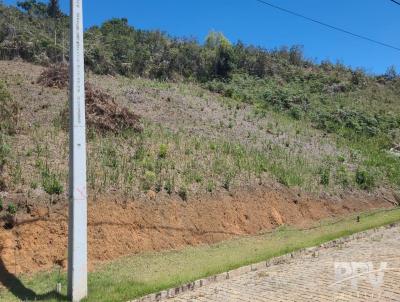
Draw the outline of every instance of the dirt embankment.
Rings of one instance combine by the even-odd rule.
[[[309,196],[296,194],[284,188],[272,187],[259,187],[259,188],[215,196],[211,199],[200,199],[184,203],[179,199],[122,202],[114,197],[90,203],[88,216],[89,228],[89,256],[91,268],[98,262],[110,260],[124,255],[146,251],[156,251],[206,243],[213,243],[240,235],[255,234],[285,224],[304,226],[323,218],[339,216],[375,208],[388,207],[392,205],[377,196],[358,196],[350,195],[341,200],[315,199]],[[58,265],[66,267],[67,249],[67,208],[65,207],[49,215],[45,209],[36,209],[28,216],[18,218],[19,224],[11,230],[0,229],[0,247],[1,259],[9,272],[33,272],[50,269]]]

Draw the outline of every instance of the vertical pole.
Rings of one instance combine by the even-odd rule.
[[[70,144],[69,173],[69,225],[68,248],[68,295],[72,302],[79,301],[87,296],[87,204],[86,181],[86,138],[85,107],[84,63],[83,32],[83,17],[82,0],[71,0],[70,3],[70,110]]]

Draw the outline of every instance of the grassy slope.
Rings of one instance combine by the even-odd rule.
[[[86,60],[90,71],[100,73],[114,73],[115,77],[89,75],[90,81],[108,91],[122,103],[142,114],[147,125],[144,134],[122,133],[104,136],[94,134],[89,136],[89,176],[91,193],[118,192],[126,196],[138,196],[150,189],[167,191],[191,196],[195,193],[205,194],[215,190],[228,190],[232,187],[274,179],[290,187],[299,187],[307,191],[339,194],[346,190],[373,190],[379,186],[398,191],[400,184],[400,158],[386,153],[400,139],[400,81],[396,73],[378,77],[327,62],[315,64],[304,58],[300,49],[269,51],[249,46],[231,45],[220,35],[215,35],[216,45],[201,45],[193,41],[177,40],[157,32],[141,31],[130,27],[125,20],[113,20],[85,32]],[[2,156],[6,158],[4,178],[9,192],[20,191],[27,195],[57,192],[67,187],[67,136],[60,126],[59,112],[65,108],[67,96],[66,90],[44,89],[34,84],[41,70],[28,64],[3,65],[0,81],[4,81],[14,100],[22,105],[18,135],[2,137],[0,149],[11,150]],[[15,8],[0,5],[2,35],[0,39],[1,59],[20,57],[36,64],[61,60],[62,46],[60,42],[54,47],[52,21],[45,17],[29,16]],[[59,21],[58,36],[67,35],[68,21]],[[225,75],[213,73],[221,64],[225,66]],[[152,81],[137,76],[156,78]]]
[[[372,189],[379,187],[398,189],[400,159],[386,153],[387,138],[385,132],[373,137],[355,135],[350,137],[314,128],[308,118],[294,119],[284,111],[277,111],[268,107],[259,109],[261,100],[255,97],[251,103],[238,100],[236,96],[225,97],[191,83],[168,83],[136,78],[113,77],[90,75],[88,80],[116,97],[119,103],[127,106],[143,116],[146,130],[142,134],[124,133],[103,135],[89,134],[89,186],[92,195],[116,190],[119,194],[136,197],[146,193],[149,189],[192,197],[196,194],[208,194],[216,190],[228,190],[233,187],[267,181],[272,178],[290,187],[297,186],[307,191],[318,192],[327,191],[337,194],[349,189]],[[55,191],[60,184],[65,190],[67,186],[67,164],[68,138],[61,126],[59,116],[66,104],[66,90],[44,88],[34,84],[42,68],[24,63],[1,62],[2,78],[15,101],[22,104],[19,121],[19,132],[13,136],[3,136],[3,146],[10,151],[4,155],[6,163],[4,176],[9,192],[20,192],[44,200],[57,199],[57,195],[53,197],[45,193]],[[359,183],[359,170],[365,174],[366,181]],[[392,111],[397,110],[397,103],[393,103]],[[397,99],[390,93],[392,103]],[[268,87],[268,81],[262,85]]]
[[[361,214],[361,222],[357,223],[355,217],[334,221],[325,221],[310,229],[305,230],[283,227],[275,231],[257,236],[241,238],[209,246],[202,246],[160,253],[150,253],[126,257],[100,267],[89,275],[89,288],[90,294],[87,301],[123,301],[168,288],[184,283],[264,260],[306,247],[314,246],[330,240],[368,229],[400,221],[400,209],[389,210]],[[4,301],[18,301],[17,296],[23,299],[23,294],[30,294],[29,298],[33,301],[36,297],[42,301],[59,301],[65,299],[61,296],[57,298],[52,292],[57,282],[61,282],[65,293],[66,281],[65,273],[53,272],[27,277],[22,277],[22,284],[15,283],[15,290],[5,291],[0,291],[0,298]]]

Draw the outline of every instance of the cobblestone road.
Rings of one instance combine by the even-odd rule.
[[[185,302],[193,301],[206,302],[232,302],[295,301],[338,301],[400,301],[400,226],[390,229],[380,230],[366,238],[352,241],[337,247],[323,250],[316,255],[291,260],[287,263],[277,265],[243,275],[218,283],[212,284],[166,301]]]

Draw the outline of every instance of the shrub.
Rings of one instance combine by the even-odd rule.
[[[33,180],[30,184],[31,189],[36,190],[38,187],[38,183],[34,181]]]
[[[223,188],[229,191],[231,186],[231,184],[236,175],[236,173],[235,171],[230,169],[231,170],[226,171],[224,174],[223,184]]]
[[[0,197],[0,212],[3,211],[4,207],[4,202],[2,197]]]
[[[7,210],[8,214],[12,215],[14,216],[17,212],[17,208],[14,204],[14,202],[13,204],[12,202],[8,204]]]
[[[49,172],[49,171],[46,171],[42,172],[42,185],[45,192],[50,195],[59,195],[63,193],[64,189],[62,185],[55,174]]]
[[[215,183],[211,180],[210,179],[207,183],[207,192],[212,193],[214,191],[215,187]]]
[[[301,91],[297,91],[293,88],[283,87],[273,87],[272,89],[268,89],[264,94],[263,97],[266,104],[271,106],[277,110],[281,110],[291,112],[291,110],[297,111],[297,115],[295,112],[295,116],[300,116],[300,111],[306,111],[309,105],[309,101],[306,95]]]
[[[297,106],[290,108],[290,116],[295,119],[298,120],[300,120],[301,119],[303,115],[303,111]]]
[[[379,115],[372,116],[366,113],[348,109],[338,109],[334,111],[321,111],[316,114],[313,119],[316,127],[329,132],[338,132],[340,128],[345,128],[359,134],[371,137],[375,136],[381,132],[381,130],[398,126],[396,122]]]
[[[330,168],[328,167],[323,167],[319,169],[320,180],[320,184],[326,186],[328,186],[330,182]]]
[[[164,187],[165,191],[170,195],[173,193],[174,189],[174,184],[173,180],[169,179],[165,182]]]
[[[161,144],[159,148],[158,157],[161,159],[165,159],[167,156],[168,150],[168,146],[164,144]]]
[[[373,188],[375,184],[375,179],[374,175],[370,172],[364,169],[360,168],[358,168],[355,175],[356,179],[356,183],[358,184],[361,189],[366,190]]]

